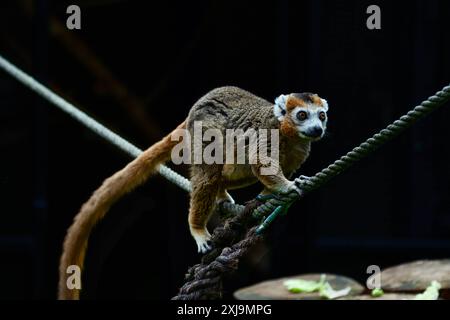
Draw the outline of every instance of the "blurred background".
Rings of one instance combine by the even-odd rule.
[[[61,1],[35,0],[31,1],[2,1],[0,5],[0,54],[33,75],[56,92],[124,137],[142,148],[148,147],[183,121],[194,102],[209,90],[221,85],[237,85],[270,100],[282,93],[312,91],[327,99],[330,106],[328,136],[314,145],[309,159],[300,174],[312,175],[447,84],[450,78],[450,2],[417,0],[408,2],[323,0],[257,2],[229,1],[131,1],[109,0]],[[327,185],[294,205],[288,216],[273,223],[267,241],[241,262],[239,271],[225,281],[226,297],[230,297],[235,289],[271,278],[311,272],[329,272],[345,275],[365,283],[367,266],[374,264],[382,268],[416,259],[448,257],[450,248],[450,154],[449,129],[450,109],[447,105]],[[0,282],[2,299],[56,299],[58,261],[65,232],[81,205],[105,178],[124,166],[130,158],[21,85],[0,70]],[[83,298],[167,299],[176,294],[187,268],[200,260],[187,226],[188,194],[160,177],[154,177],[144,186],[124,198],[96,228],[91,238],[83,281]],[[66,7],[75,3],[81,7],[81,30],[68,30]],[[381,30],[368,30],[366,9],[371,3],[381,7]],[[240,204],[254,197],[259,190],[259,185],[231,193]],[[176,167],[177,172],[186,174],[186,168]]]

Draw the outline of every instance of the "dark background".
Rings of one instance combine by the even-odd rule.
[[[312,175],[447,84],[450,78],[450,1],[280,1],[269,3],[258,2],[166,1],[37,1],[2,1],[0,8],[0,53],[107,126],[142,148],[149,146],[171,130],[185,118],[191,105],[210,89],[223,85],[236,85],[272,100],[281,93],[312,91],[327,99],[330,106],[328,136],[313,146],[311,156],[300,173]],[[292,207],[288,216],[279,220],[272,226],[268,240],[241,263],[239,271],[225,282],[226,298],[237,288],[270,278],[309,272],[328,272],[342,274],[366,282],[366,267],[374,263],[382,268],[416,259],[448,257],[450,246],[450,162],[448,124],[450,109],[447,105],[368,158]],[[81,205],[104,179],[125,165],[130,158],[0,71],[0,144],[1,148],[0,203],[0,299],[38,298],[55,299],[58,261],[65,232]],[[159,176],[122,200],[98,226],[91,238],[84,277],[83,298],[167,299],[175,294],[188,267],[200,260],[187,228],[188,195]],[[82,30],[69,31],[65,28],[66,6],[74,2],[82,9]],[[380,5],[382,14],[382,30],[368,30],[366,8],[371,4]],[[255,186],[232,194],[241,203],[255,196],[259,189]],[[185,168],[175,168],[185,174]]]

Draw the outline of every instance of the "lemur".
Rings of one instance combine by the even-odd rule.
[[[276,166],[275,174],[263,175],[260,171],[268,162],[260,156],[254,164],[190,164],[190,178],[192,186],[188,219],[191,234],[195,240],[199,251],[203,253],[210,249],[210,234],[206,227],[217,201],[233,201],[227,190],[235,189],[250,185],[258,181],[264,185],[263,193],[283,193],[295,191],[300,192],[297,179],[291,182],[288,178],[302,165],[309,155],[311,142],[321,139],[326,129],[328,105],[326,100],[313,93],[293,93],[280,96],[272,103],[251,93],[236,87],[221,87],[211,91],[198,100],[191,109],[186,120],[161,140],[150,147],[124,168],[105,180],[82,207],[68,231],[64,242],[62,256],[60,262],[59,299],[78,299],[80,291],[76,289],[67,289],[67,266],[76,265],[82,269],[87,248],[88,238],[95,224],[104,217],[111,206],[121,197],[146,181],[157,169],[159,165],[170,160],[172,150],[179,140],[174,138],[174,133],[180,129],[187,129],[192,134],[195,121],[202,121],[203,129],[214,128],[223,132],[227,129],[279,129],[279,157],[270,164]]]

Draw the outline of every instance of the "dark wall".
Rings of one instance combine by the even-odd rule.
[[[67,2],[41,0],[33,2],[29,11],[14,1],[2,3],[0,11],[0,53],[47,84],[53,89],[138,146],[145,148],[171,130],[185,118],[191,105],[208,90],[221,85],[236,85],[272,100],[281,93],[315,91],[329,101],[329,135],[313,146],[312,154],[300,173],[312,175],[448,83],[450,78],[450,45],[449,40],[450,3],[446,1],[278,1],[270,3],[190,1],[152,3],[141,1],[79,1],[82,11],[82,30],[56,34],[53,23],[65,24]],[[226,281],[227,297],[236,288],[269,278],[305,272],[329,272],[343,274],[365,282],[367,265],[376,264],[383,267],[416,259],[448,257],[450,246],[449,154],[448,127],[450,112],[448,105],[291,208],[289,215],[274,224],[267,241],[242,263],[239,272]],[[58,260],[65,231],[80,206],[103,180],[128,162],[128,157],[0,71],[0,137],[2,170],[0,174],[0,268],[1,298],[55,298]],[[139,298],[166,299],[175,294],[187,268],[199,259],[187,228],[188,195],[160,177],[154,177],[144,186],[123,199],[96,229],[90,241],[84,284],[86,298]],[[81,42],[67,42],[68,33],[83,43],[144,106],[142,118],[152,120],[151,134],[132,115],[132,104],[120,103],[105,78],[98,78],[80,57]],[[382,30],[367,30],[366,7],[378,3],[382,13]],[[255,196],[259,189],[255,186],[232,194],[241,203]],[[185,175],[187,168],[176,168]]]

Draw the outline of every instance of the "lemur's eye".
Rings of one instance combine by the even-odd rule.
[[[296,116],[297,116],[297,118],[301,121],[305,121],[303,120],[307,119],[307,113],[304,111],[299,111]]]
[[[325,121],[326,117],[326,116],[325,112],[321,111],[319,114],[319,118],[321,121]]]

